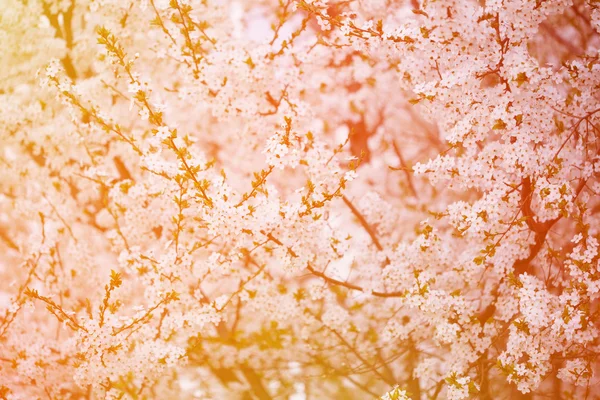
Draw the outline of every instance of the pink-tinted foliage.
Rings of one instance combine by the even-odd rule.
[[[3,0],[0,19],[0,399],[413,399],[600,399],[598,380],[600,341],[600,97],[600,2],[591,0]]]

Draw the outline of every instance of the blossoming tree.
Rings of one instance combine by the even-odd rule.
[[[0,163],[0,399],[505,399],[598,399],[600,291],[600,97],[600,3],[593,0],[4,0],[0,14]]]

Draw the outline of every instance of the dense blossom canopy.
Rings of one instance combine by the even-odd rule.
[[[598,355],[600,351],[600,2],[591,0],[1,0],[0,11],[0,399],[8,399],[406,399],[600,399]]]

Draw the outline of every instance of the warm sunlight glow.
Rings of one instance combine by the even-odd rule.
[[[600,399],[600,2],[596,0],[0,0],[0,400],[109,400],[322,400]]]

